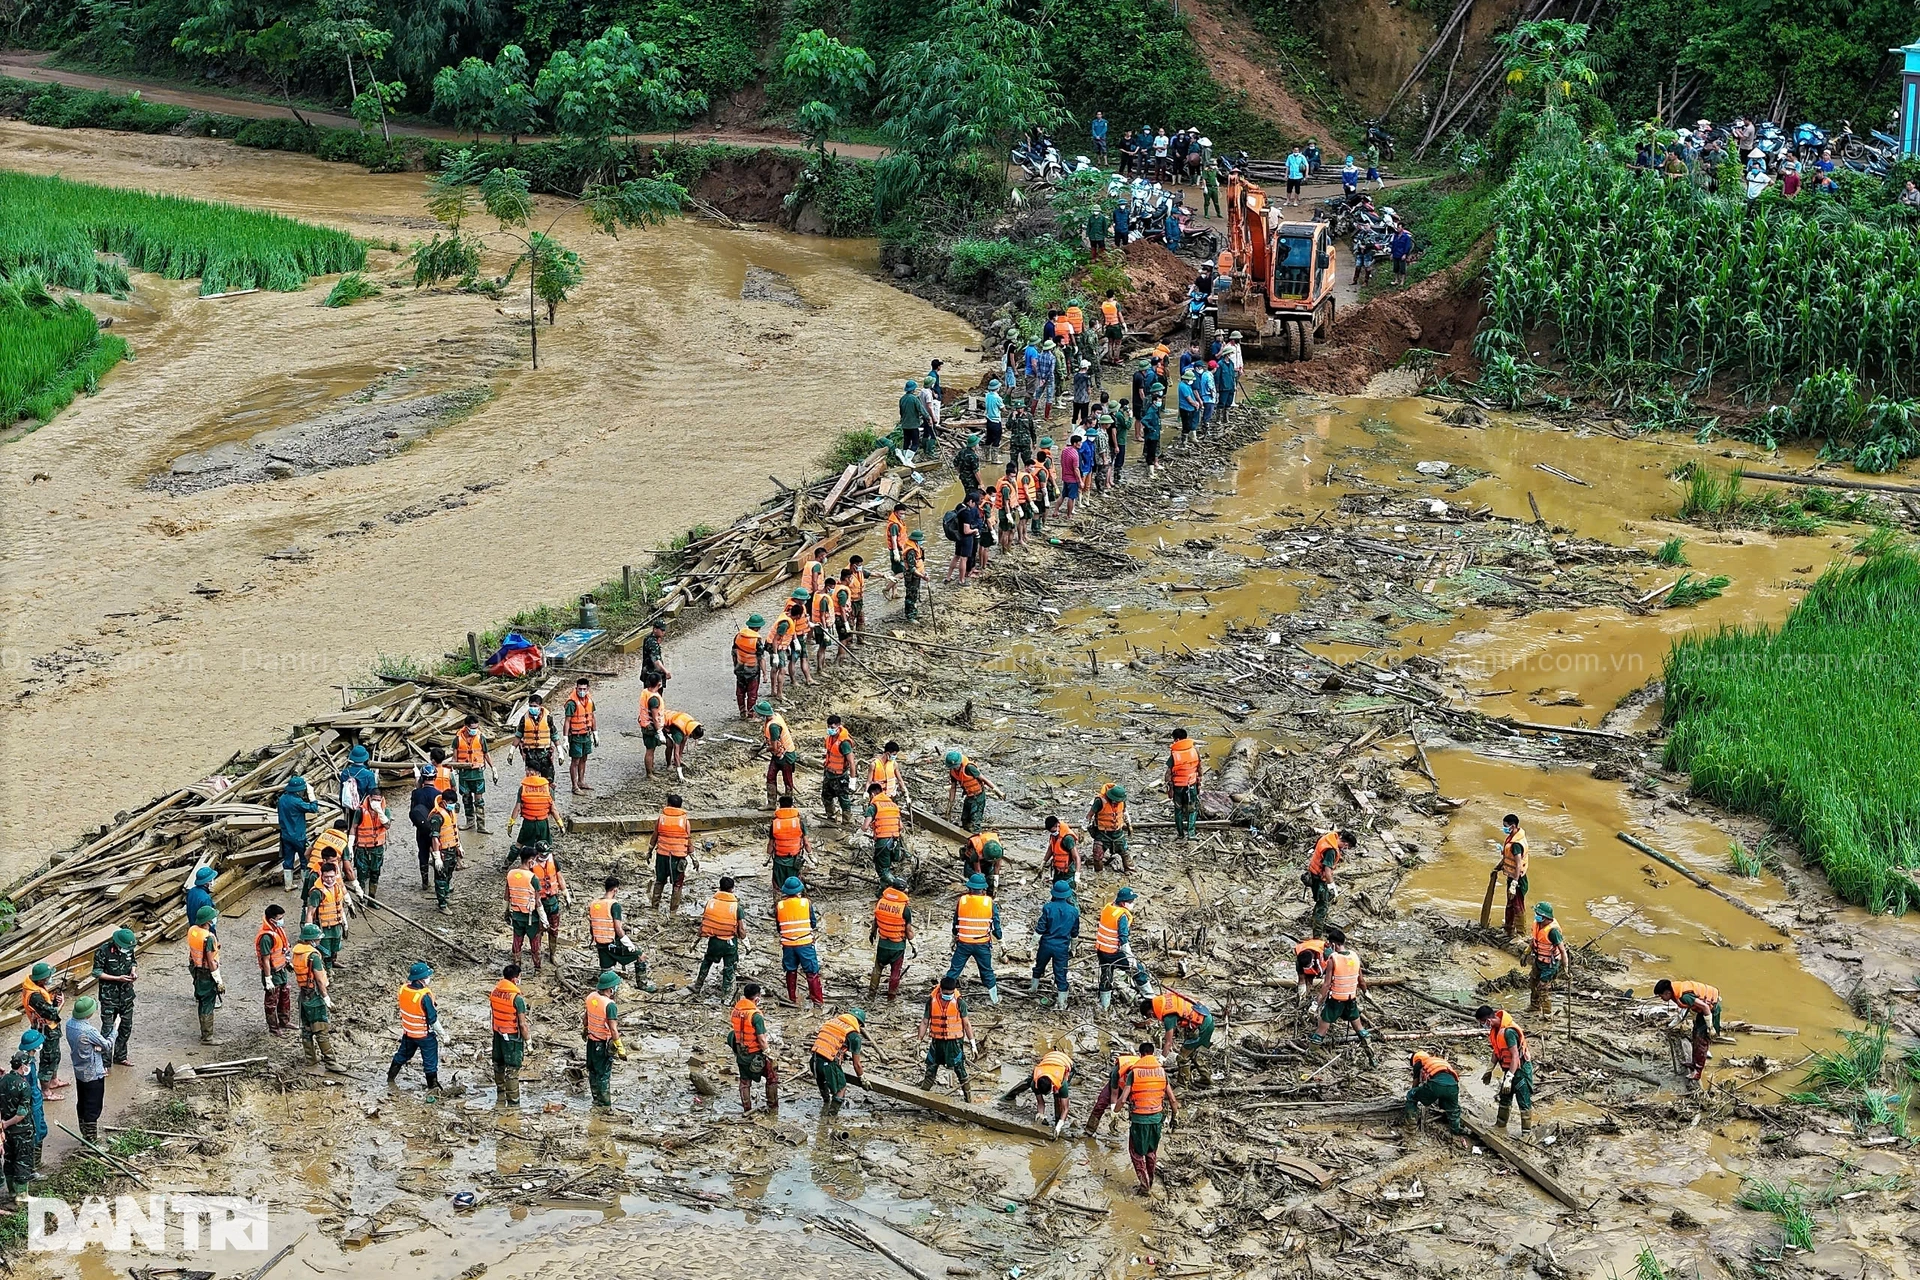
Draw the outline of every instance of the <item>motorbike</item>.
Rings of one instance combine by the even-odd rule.
[[[1818,159],[1822,150],[1827,144],[1827,133],[1811,122],[1803,122],[1794,130],[1793,143],[1795,152],[1803,162]]]
[[[1382,127],[1377,120],[1367,120],[1365,124],[1365,144],[1379,148],[1382,160],[1390,160],[1394,157],[1395,143],[1394,137]]]
[[[1043,179],[1063,176],[1066,171],[1056,147],[1050,141],[1043,146],[1023,142],[1013,148],[1010,159],[1012,163],[1020,167],[1032,179]]]

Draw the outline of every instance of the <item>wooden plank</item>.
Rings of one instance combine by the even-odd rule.
[[[848,463],[837,481],[828,492],[822,504],[822,515],[830,514],[837,503],[851,485],[858,467],[858,463]]]
[[[1046,1141],[1055,1140],[1051,1127],[1024,1121],[987,1107],[965,1102],[960,1099],[924,1091],[875,1075],[869,1071],[864,1078],[849,1076],[850,1081],[873,1093],[999,1132]]]
[[[565,828],[568,832],[615,834],[652,834],[657,815],[628,814],[572,817],[567,818]],[[737,828],[771,822],[773,811],[757,809],[733,809],[689,814],[690,828],[695,832]]]
[[[1269,1157],[1270,1164],[1302,1182],[1320,1189],[1325,1189],[1333,1184],[1333,1175],[1313,1162],[1285,1154],[1276,1154]]]
[[[1583,1202],[1525,1154],[1507,1138],[1469,1115],[1463,1114],[1463,1125],[1475,1138],[1559,1202],[1568,1208],[1578,1210],[1583,1208]]]
[[[58,970],[71,970],[78,966],[90,972],[92,952],[110,937],[119,925],[104,925],[55,948],[40,958]],[[8,997],[19,991],[33,966],[29,963],[0,980],[0,998]],[[74,966],[76,960],[84,960],[84,965]],[[5,1003],[18,1003],[7,999]]]
[[[1804,485],[1816,487],[1829,487],[1920,496],[1920,487],[1895,485],[1879,482],[1860,481],[1814,474],[1795,474],[1764,471],[1745,470],[1741,472],[1743,478]]]

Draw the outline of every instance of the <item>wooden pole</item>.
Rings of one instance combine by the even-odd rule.
[[[369,896],[365,896],[362,900],[371,905],[394,916],[415,929],[478,965],[487,965],[489,961],[458,943],[447,938],[400,911]]]
[[[1024,1121],[991,1109],[905,1085],[868,1072],[860,1077],[849,1076],[849,1080],[871,1093],[901,1101],[956,1119],[967,1121],[998,1132],[1051,1142],[1055,1136],[1050,1126],[1043,1126]]]
[[[1744,470],[1740,473],[1744,478],[1812,486],[1894,493],[1920,497],[1920,487],[1904,486],[1875,482],[1850,480],[1841,478],[1832,478],[1816,475]]]
[[[1707,880],[1651,846],[1624,832],[1617,832],[1617,838],[1680,874],[1698,887],[1716,895],[1744,912],[1765,923],[1784,936],[1791,936],[1790,931],[1770,921],[1756,908],[1714,885]]]
[[[1566,1188],[1515,1146],[1509,1139],[1470,1116],[1463,1115],[1463,1126],[1477,1139],[1556,1200],[1571,1209],[1582,1209],[1584,1204]]]

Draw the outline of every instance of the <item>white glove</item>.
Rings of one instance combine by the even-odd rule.
[[[1516,1072],[1509,1070],[1503,1073],[1501,1086],[1502,1092],[1510,1092],[1514,1089]]]
[[[270,975],[264,969],[260,974],[263,989],[270,989],[271,985]]]
[[[225,989],[221,968],[216,967],[212,972],[211,976],[216,986],[217,991],[224,993]]]
[[[334,1007],[330,995],[323,995],[323,1004],[330,1013]]]

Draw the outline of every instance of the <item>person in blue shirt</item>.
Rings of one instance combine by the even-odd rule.
[[[1301,202],[1302,185],[1309,168],[1307,158],[1297,145],[1286,159],[1286,203],[1296,205]]]
[[[1056,344],[1052,339],[1042,341],[1040,352],[1033,363],[1030,375],[1029,395],[1035,407],[1041,411],[1044,418],[1050,422],[1056,391],[1057,360],[1054,353]]]
[[[1113,242],[1117,248],[1124,248],[1128,240],[1130,224],[1130,203],[1125,197],[1116,203],[1112,214]]]
[[[196,921],[201,908],[213,908],[215,904],[211,890],[211,885],[217,877],[216,871],[210,866],[202,866],[196,871],[192,886],[186,891],[185,904],[185,920]]]
[[[1042,906],[1034,928],[1038,938],[1036,956],[1029,986],[1029,993],[1037,993],[1040,980],[1050,963],[1056,992],[1056,1009],[1066,1009],[1068,993],[1068,970],[1072,940],[1080,935],[1080,912],[1074,900],[1074,890],[1070,881],[1057,881],[1053,884],[1049,902]]]
[[[389,1063],[387,1084],[394,1084],[404,1066],[417,1054],[421,1059],[429,1089],[439,1089],[439,1027],[436,1006],[428,986],[433,970],[427,962],[414,962],[409,968],[407,984],[397,992],[397,1002],[401,1013],[402,1031],[398,1047]]]
[[[1406,283],[1407,269],[1413,247],[1413,238],[1410,231],[1403,226],[1396,231],[1389,244],[1389,252],[1392,262],[1394,287],[1403,287]]]
[[[984,398],[984,409],[986,420],[984,442],[985,462],[996,463],[998,450],[1003,437],[1005,408],[1000,379],[991,380]]]
[[[1181,422],[1182,445],[1190,444],[1197,435],[1202,402],[1193,371],[1190,369],[1182,373],[1178,394],[1178,409]]]
[[[1165,389],[1164,384],[1156,380],[1151,385],[1143,410],[1138,416],[1143,444],[1143,460],[1150,476],[1157,475],[1157,460],[1161,437],[1161,421]]]
[[[1352,196],[1357,190],[1360,178],[1360,173],[1352,155],[1347,155],[1345,160],[1341,175],[1343,191],[1346,195]]]
[[[1218,392],[1217,418],[1223,425],[1233,404],[1239,373],[1230,355],[1223,348],[1215,373]]]
[[[1196,384],[1201,403],[1201,416],[1200,427],[1202,431],[1212,431],[1214,416],[1218,398],[1216,384],[1213,371],[1214,362],[1208,361],[1197,368]]]
[[[1108,123],[1101,112],[1096,112],[1094,117],[1090,124],[1090,130],[1097,156],[1104,162],[1107,155],[1107,143],[1109,128]]]
[[[1177,208],[1170,208],[1166,214],[1165,227],[1165,238],[1167,250],[1178,253],[1183,233]]]
[[[308,836],[307,819],[319,811],[310,787],[303,776],[296,774],[289,778],[276,804],[284,889],[293,890],[295,872],[305,854]]]

